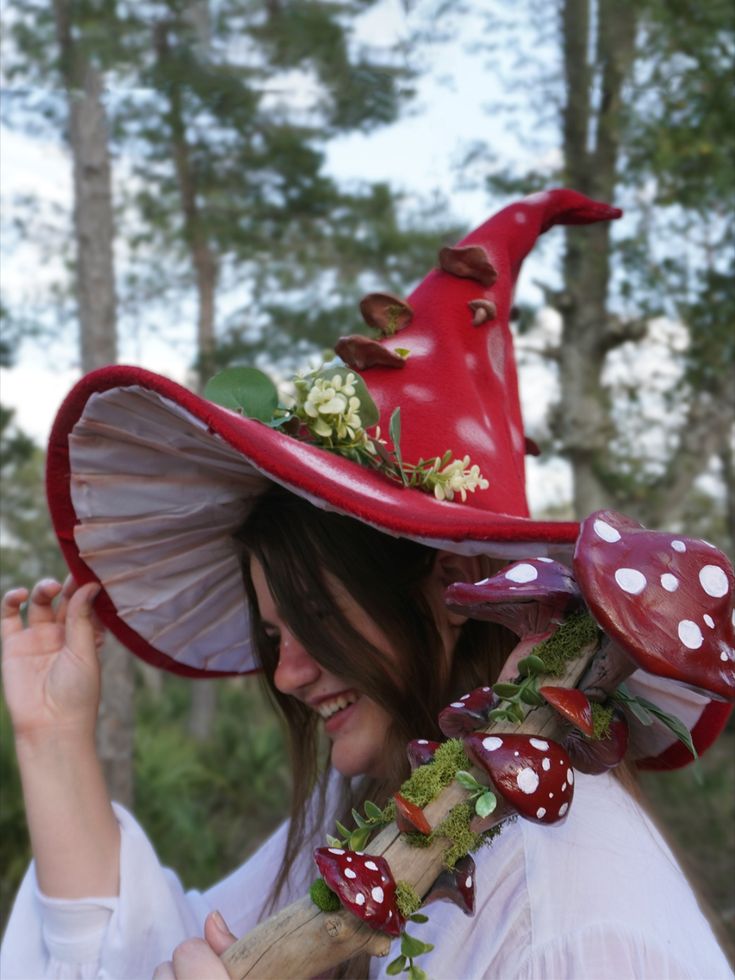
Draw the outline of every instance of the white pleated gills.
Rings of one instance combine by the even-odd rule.
[[[255,667],[239,559],[233,535],[247,517],[254,501],[271,482],[201,421],[171,401],[137,385],[93,395],[69,438],[72,501],[79,520],[74,536],[81,558],[99,577],[122,620],[155,648],[186,666],[216,671],[247,672]]]

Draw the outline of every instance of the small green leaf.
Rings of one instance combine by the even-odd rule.
[[[405,360],[409,357],[411,353],[410,349],[401,347],[396,347],[393,351]]]
[[[475,804],[475,811],[479,817],[484,818],[490,815],[495,809],[497,804],[497,800],[494,794],[490,791],[486,791],[478,798]]]
[[[272,380],[263,372],[251,367],[227,368],[210,379],[204,390],[204,397],[224,407],[242,412],[245,416],[263,421],[271,421],[278,405],[278,391]]]
[[[460,770],[455,773],[455,780],[465,789],[471,791],[477,791],[478,789],[482,789],[481,785],[474,776],[472,776],[468,771]]]
[[[512,720],[509,716],[507,710],[504,708],[495,708],[490,711],[488,717],[488,721]]]
[[[536,655],[532,654],[519,661],[518,666],[519,675],[523,676],[534,675],[546,672],[547,668],[542,659]]]
[[[538,706],[544,704],[545,702],[544,698],[532,687],[525,687],[521,689],[520,698],[523,702],[532,706]]]
[[[514,703],[509,706],[508,711],[511,720],[521,723],[525,717],[525,713],[522,706],[518,703]]]
[[[698,755],[688,728],[679,718],[666,712],[655,704],[640,696],[627,695],[629,699],[626,703],[633,711],[637,707],[658,719],[685,745],[696,760]]]
[[[326,839],[327,845],[331,847],[342,848],[342,841],[334,836],[327,834]]]
[[[358,828],[363,828],[368,826],[368,824],[364,817],[354,808],[352,810],[352,816],[355,823]]]
[[[426,972],[412,963],[408,968],[407,973],[409,980],[428,980],[428,976]]]
[[[408,481],[404,471],[400,447],[401,425],[400,407],[396,407],[391,415],[389,425],[389,433],[393,446],[394,455],[395,455],[402,481],[404,486],[408,486]]]
[[[409,920],[416,923],[424,923],[429,921],[429,917],[422,913],[417,912],[410,916]]]
[[[515,697],[520,690],[520,686],[516,684],[508,682],[503,683],[497,683],[493,685],[493,692],[499,697],[503,699],[511,699]]]
[[[433,945],[421,941],[404,932],[401,940],[401,951],[404,956],[411,958],[421,955],[433,949]]]
[[[367,800],[364,805],[366,816],[372,820],[377,820],[382,822],[383,818],[382,810],[373,802],[369,800]]]
[[[352,833],[349,838],[349,846],[351,850],[358,851],[363,850],[371,834],[371,828],[365,827],[357,830]]]
[[[626,687],[621,684],[612,696],[612,700],[625,704],[640,723],[647,727],[653,724],[655,720],[655,716],[649,712],[640,699],[630,694]]]
[[[351,831],[338,821],[336,821],[336,827],[338,831],[344,839],[350,837]]]
[[[398,975],[403,972],[407,964],[407,959],[404,955],[400,955],[389,964],[386,969],[386,973],[391,976]]]

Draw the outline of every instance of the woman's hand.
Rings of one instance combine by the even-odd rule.
[[[153,980],[230,980],[230,975],[219,957],[236,941],[236,937],[230,932],[218,911],[208,914],[204,927],[204,939],[189,939],[178,945],[173,953],[172,960],[159,964],[153,975]]]
[[[78,588],[70,577],[63,586],[50,578],[38,582],[29,594],[27,589],[19,588],[7,592],[0,604],[0,634],[3,646],[2,671],[4,692],[17,740],[32,742],[54,737],[61,733],[84,738],[93,737],[100,696],[100,672],[99,655],[104,633],[93,612],[92,604],[101,587],[95,582]],[[22,621],[21,606],[28,599],[27,626]]]

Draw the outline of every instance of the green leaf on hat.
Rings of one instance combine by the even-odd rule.
[[[477,800],[475,804],[475,812],[480,818],[484,818],[491,814],[495,809],[497,804],[496,796],[490,791],[485,791]]]
[[[255,368],[247,367],[237,367],[223,370],[210,379],[204,390],[204,397],[221,406],[239,411],[245,416],[263,421],[271,421],[278,404],[278,391],[272,380],[263,372]]]

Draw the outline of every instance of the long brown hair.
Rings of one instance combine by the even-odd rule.
[[[384,708],[392,720],[385,738],[385,756],[390,768],[382,780],[363,778],[351,794],[345,781],[342,805],[347,813],[368,798],[382,806],[409,773],[404,745],[413,738],[441,739],[436,716],[449,701],[473,687],[493,683],[516,638],[493,624],[469,621],[462,627],[449,674],[445,668],[446,652],[424,589],[438,552],[416,542],[384,534],[356,520],[317,508],[282,488],[274,488],[262,497],[236,537],[242,547],[243,576],[252,611],[252,632],[267,689],[286,725],[293,776],[290,825],[284,863],[276,880],[271,904],[275,903],[306,838],[325,817],[344,819],[345,813],[324,815],[326,768],[320,746],[317,714],[296,699],[280,693],[272,682],[278,659],[278,645],[262,628],[249,563],[254,556],[261,564],[280,615],[314,660]],[[368,641],[351,624],[329,590],[324,573],[334,576],[391,640],[391,656]],[[314,826],[306,827],[306,802],[316,786],[320,788]],[[333,823],[323,828],[334,834]]]

